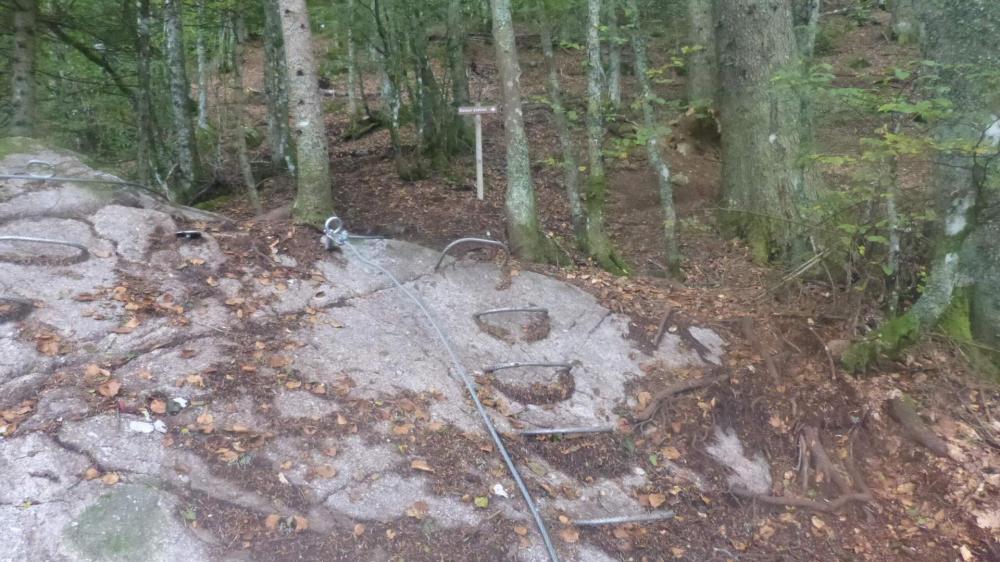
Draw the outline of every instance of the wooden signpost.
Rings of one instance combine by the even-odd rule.
[[[476,154],[476,178],[477,200],[484,200],[483,156],[482,149],[482,115],[498,113],[498,106],[477,106],[462,106],[458,108],[458,115],[474,115]]]

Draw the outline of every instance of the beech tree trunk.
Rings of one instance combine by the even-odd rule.
[[[953,112],[934,126],[934,140],[943,148],[936,156],[933,176],[942,220],[931,271],[921,296],[905,314],[887,323],[874,337],[851,348],[844,358],[845,365],[854,370],[863,370],[880,355],[895,356],[927,330],[935,327],[960,341],[969,342],[975,340],[994,350],[1000,347],[1000,333],[995,319],[1000,318],[1000,193],[1000,170],[997,162],[1000,150],[1000,101],[990,81],[981,76],[1000,74],[1000,3],[980,1],[927,0],[920,6],[923,56],[937,63]],[[991,351],[995,373],[1000,362],[1000,354]],[[972,348],[969,356],[980,357],[987,355]]]
[[[605,230],[604,217],[607,182],[603,156],[604,120],[602,104],[602,71],[600,31],[601,0],[588,0],[587,52],[588,56],[587,115],[587,127],[589,166],[589,175],[585,199],[586,209],[586,250],[603,269],[619,274],[627,272],[625,265],[617,255]]]
[[[172,190],[173,199],[182,202],[189,202],[195,195],[196,186],[200,178],[198,152],[192,115],[193,103],[189,96],[190,86],[186,69],[183,22],[181,0],[164,0],[164,10],[166,41],[166,49],[170,86],[170,101],[176,148],[176,168]]]
[[[352,120],[356,120],[360,113],[360,107],[358,101],[358,73],[356,53],[356,44],[353,30],[355,19],[355,0],[348,0],[346,8],[345,22],[346,32],[348,83],[347,87],[348,105],[348,112]]]
[[[449,0],[448,4],[447,21],[448,29],[447,44],[449,69],[452,85],[452,96],[454,106],[468,105],[470,98],[468,79],[465,57],[465,29],[462,11],[462,0]]]
[[[288,103],[287,73],[285,60],[281,21],[277,0],[262,0],[263,10],[265,18],[264,47],[265,58],[264,79],[267,113],[268,140],[271,153],[271,162],[275,170],[287,169],[291,173],[295,173],[290,136]]]
[[[35,0],[13,0],[14,12],[14,47],[11,65],[11,101],[12,111],[9,132],[12,136],[32,136],[34,132],[36,99],[35,86],[36,29],[37,5]]]
[[[674,205],[670,170],[661,153],[660,142],[653,104],[654,95],[648,74],[648,62],[646,48],[646,40],[641,29],[641,19],[637,0],[627,0],[627,9],[632,34],[632,40],[635,59],[635,72],[639,87],[640,104],[642,109],[648,159],[651,167],[657,178],[663,216],[664,248],[669,275],[676,277],[681,277],[681,258],[676,233],[676,213]]]
[[[140,183],[151,184],[157,172],[157,146],[154,131],[152,108],[151,75],[150,71],[151,55],[151,17],[149,0],[136,0],[136,73],[137,85],[134,95],[134,102],[137,131],[137,173]]]
[[[801,58],[806,61],[811,60],[814,54],[816,38],[821,9],[821,0],[792,0],[796,40]]]
[[[609,47],[608,82],[608,98],[613,108],[617,111],[621,107],[622,93],[621,77],[622,73],[622,62],[621,49],[622,39],[620,35],[618,21],[618,0],[606,0],[608,22],[607,26]]]
[[[761,264],[770,261],[793,262],[801,258],[808,247],[808,238],[811,234],[802,224],[800,210],[809,206],[814,198],[800,168],[801,101],[791,88],[774,83],[773,79],[781,71],[794,69],[798,59],[789,0],[731,0],[719,11],[718,44],[721,89],[720,118],[722,129],[722,207],[721,220],[725,234],[743,238],[749,245],[754,260]]]
[[[569,206],[571,221],[578,246],[586,247],[586,218],[580,193],[579,164],[567,114],[561,100],[561,92],[558,69],[554,54],[549,19],[544,4],[541,8],[540,34],[543,54],[547,69],[547,93],[553,113],[553,117],[563,156],[564,180]]]
[[[510,0],[491,0],[493,19],[493,33],[503,101],[506,144],[507,190],[505,202],[508,241],[513,253],[525,259],[536,261],[547,261],[550,257],[550,249],[539,225],[536,209],[536,198],[531,173],[527,138],[524,130],[520,83],[521,72],[517,55],[511,12]]]
[[[891,28],[893,35],[897,41],[903,44],[917,43],[920,39],[920,28],[918,14],[916,6],[917,0],[892,0],[891,9]]]
[[[198,19],[196,33],[196,52],[197,74],[198,96],[198,119],[197,124],[199,128],[204,130],[208,128],[208,85],[208,73],[206,55],[206,49],[204,39],[204,30],[206,26],[205,9],[205,0],[198,0],[197,9],[197,13]]]
[[[298,222],[320,226],[333,212],[333,199],[329,161],[328,143],[319,90],[316,66],[312,49],[312,38],[305,0],[279,0],[290,98],[290,109],[294,125],[293,130],[296,143],[297,161],[297,192],[293,207],[293,214]]]
[[[692,50],[687,59],[687,85],[688,101],[690,105],[715,106],[719,93],[719,80],[716,48],[714,0],[688,0],[689,22],[689,32],[688,41]]]

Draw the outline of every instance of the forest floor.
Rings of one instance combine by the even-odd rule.
[[[499,119],[486,120],[487,197],[480,203],[471,188],[472,157],[458,158],[449,172],[406,184],[396,177],[385,130],[348,143],[339,139],[348,124],[339,110],[328,114],[338,213],[354,233],[385,233],[398,240],[363,247],[424,296],[469,359],[504,361],[502,352],[581,360],[570,372],[519,387],[475,368],[482,398],[506,434],[522,425],[616,420],[615,432],[572,438],[508,438],[508,446],[539,503],[561,553],[567,560],[928,560],[1000,560],[1000,389],[968,368],[960,347],[932,338],[862,378],[841,371],[834,356],[878,318],[877,308],[854,291],[815,279],[779,283],[785,273],[751,264],[745,247],[719,237],[712,215],[720,178],[718,148],[711,136],[693,135],[689,117],[678,115],[667,155],[675,175],[686,278],[682,284],[663,278],[659,206],[654,179],[636,150],[610,165],[608,229],[634,274],[617,278],[594,267],[572,251],[560,169],[544,162],[559,150],[545,109],[533,106],[525,112],[543,226],[574,258],[559,267],[463,258],[432,277],[435,250],[457,237],[476,235],[503,239],[503,132]],[[543,560],[545,554],[513,484],[433,339],[397,292],[366,268],[320,250],[317,234],[280,218],[258,219],[238,200],[220,209],[234,224],[202,223],[148,209],[100,208],[73,219],[54,212],[66,191],[35,222],[72,230],[105,252],[82,264],[60,253],[51,258],[73,275],[55,275],[0,254],[0,266],[47,307],[0,300],[0,329],[20,325],[17,336],[0,333],[0,343],[56,374],[3,414],[0,463],[15,485],[0,494],[0,522],[29,531],[11,534],[32,555],[56,523],[77,517],[91,531],[115,498],[156,504],[174,514],[173,522],[153,521],[186,541],[137,536],[163,545],[150,559],[273,560]],[[888,41],[884,22],[852,28],[826,57],[843,83],[868,84],[909,53]],[[504,303],[546,305],[550,325],[472,325],[470,313]],[[900,391],[913,398],[924,421],[945,445],[936,453],[913,442],[887,406]],[[673,510],[670,520],[590,528],[570,524],[581,515],[628,513]],[[872,123],[844,119],[821,131],[820,144],[854,150]],[[490,44],[474,45],[476,99],[496,101]],[[584,77],[576,53],[563,52],[561,77],[570,105],[581,105]],[[520,51],[527,97],[543,94],[541,54],[528,43]],[[264,183],[265,208],[277,210],[291,201],[290,185],[278,178]],[[764,497],[746,498],[731,487],[766,466]],[[93,331],[92,341],[62,341],[47,323],[73,322],[76,338]],[[245,72],[251,88],[259,89],[260,52],[251,51]],[[189,243],[169,235],[173,227],[197,227],[206,239]],[[89,536],[70,531],[71,548],[96,548]],[[30,488],[47,497],[32,504],[15,492]],[[919,186],[919,167],[903,168],[913,186]],[[729,442],[728,465],[711,452]],[[679,81],[660,92],[666,99],[680,95]],[[0,214],[18,211],[14,200],[0,202]],[[147,477],[156,481],[155,493],[135,485]]]
[[[699,492],[665,483],[655,490],[679,516],[668,522],[582,531],[582,536],[620,560],[1000,560],[1000,417],[1000,391],[969,368],[961,349],[945,340],[927,339],[897,362],[888,362],[863,378],[848,377],[834,360],[846,342],[864,334],[881,319],[878,307],[852,289],[815,279],[780,283],[784,273],[752,264],[743,245],[720,238],[712,215],[719,187],[718,139],[681,113],[673,121],[667,157],[677,181],[675,186],[686,281],[680,284],[663,278],[659,203],[655,179],[639,149],[611,162],[607,224],[614,243],[633,269],[630,277],[614,277],[592,266],[574,251],[559,166],[559,146],[546,107],[530,106],[525,115],[541,218],[545,230],[573,255],[573,263],[557,267],[516,264],[574,284],[596,296],[606,308],[629,315],[631,336],[647,347],[665,325],[671,332],[693,324],[712,328],[728,342],[725,368],[743,375],[731,385],[701,389],[671,401],[647,424],[615,437],[576,439],[572,447],[545,441],[534,445],[560,451],[591,479],[609,475],[630,462],[655,473],[657,454],[697,471],[709,470],[701,445],[717,426],[735,427],[750,450],[764,454],[773,465],[774,493],[829,501],[843,493],[827,473],[809,481],[802,430],[815,426],[837,469],[849,472],[854,485],[871,489],[871,502],[850,504],[831,514],[740,499],[726,491],[719,473],[709,491]],[[385,130],[356,141],[339,140],[348,125],[341,112],[329,113],[338,211],[352,230],[385,234],[438,248],[458,237],[476,235],[503,239],[503,131],[500,119],[485,119],[486,201],[474,199],[471,157],[459,158],[451,170],[422,181],[402,182],[395,175]],[[873,22],[862,26],[839,20],[843,33],[821,60],[832,65],[837,85],[871,88],[895,66],[918,55],[889,41],[886,14],[876,14]],[[923,418],[949,445],[943,458],[914,443],[887,410],[887,401],[901,391],[914,399]],[[818,145],[831,152],[859,153],[861,137],[873,135],[876,123],[843,115],[818,128]],[[498,100],[490,44],[474,45],[473,97],[486,103]],[[577,53],[561,52],[561,83],[569,106],[583,112],[584,72]],[[539,50],[527,41],[520,51],[526,99],[544,95],[544,66]],[[927,170],[918,163],[903,163],[902,188],[919,195]],[[651,376],[633,389],[639,402],[667,385]],[[264,192],[269,208],[289,202],[287,185]],[[679,97],[682,77],[659,92],[666,100]],[[826,178],[831,182],[851,182],[847,173]],[[229,211],[247,217],[239,205]],[[627,77],[623,91],[633,91]]]

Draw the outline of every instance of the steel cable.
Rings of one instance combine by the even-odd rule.
[[[375,269],[390,279],[394,286],[404,293],[419,309],[432,329],[441,345],[447,352],[455,370],[473,401],[490,434],[530,511],[542,538],[549,557],[552,562],[558,562],[559,558],[540,512],[484,406],[479,398],[475,384],[468,372],[462,364],[447,336],[420,297],[402,284],[397,277],[380,265],[364,257],[359,250],[347,241],[345,237],[338,237],[341,226],[335,231],[327,230],[326,238],[337,243],[338,239],[345,240],[340,245],[349,249],[359,261]]]

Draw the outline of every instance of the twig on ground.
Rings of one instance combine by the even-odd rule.
[[[820,335],[811,325],[807,325],[808,329],[820,343],[824,351],[827,358],[832,380],[837,378],[837,371],[835,362],[832,353],[825,340]]]
[[[668,305],[667,310],[660,324],[653,341],[653,348],[657,350],[667,329],[667,325],[675,312],[673,308]]]

